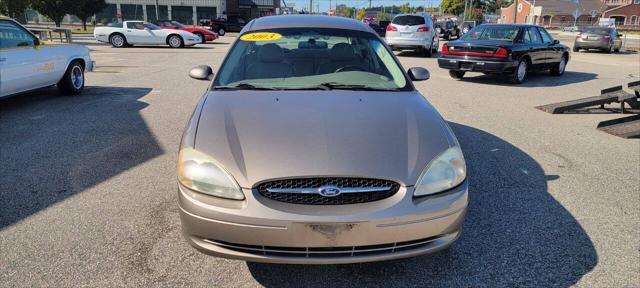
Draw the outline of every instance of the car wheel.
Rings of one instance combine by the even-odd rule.
[[[525,59],[521,59],[517,67],[514,71],[510,76],[510,82],[516,84],[520,84],[524,82],[527,76],[528,72],[528,61]]]
[[[437,37],[435,37],[433,41],[435,41],[435,46],[432,42],[432,55],[434,55],[438,53],[439,45],[439,38]]]
[[[224,28],[219,28],[218,31],[218,35],[220,36],[224,36],[226,32]]]
[[[433,53],[433,45],[434,40],[432,39],[430,46],[427,48],[423,48],[423,50],[424,56],[429,58],[432,57]]]
[[[198,35],[196,36],[200,37],[202,45],[203,44],[205,44],[206,43],[205,36],[201,33],[197,32],[193,34]]]
[[[116,48],[120,48],[128,46],[128,44],[125,37],[123,35],[119,34],[113,34],[115,35],[111,35],[109,41],[112,45],[112,46]]]
[[[556,76],[560,76],[564,74],[567,62],[566,56],[562,56],[561,61],[554,65],[550,71],[551,75]]]
[[[466,72],[464,71],[458,71],[450,70],[449,73],[450,77],[456,79],[462,79],[464,76]]]
[[[615,54],[616,53],[619,53],[620,52],[620,48],[618,48],[614,49]]]
[[[62,94],[69,95],[76,95],[82,92],[85,83],[84,74],[84,68],[81,62],[76,60],[71,63],[67,69],[64,75],[57,85],[59,90]]]
[[[167,41],[169,45],[173,48],[179,48],[184,46],[184,43],[181,37],[177,35],[171,35],[168,39]]]
[[[579,49],[581,48],[577,47],[574,46],[572,50],[574,52],[578,52],[581,50]]]

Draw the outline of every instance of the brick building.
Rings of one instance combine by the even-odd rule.
[[[507,8],[501,8],[500,23],[514,23],[514,9],[517,9],[516,23],[521,23],[534,24],[547,27],[562,27],[576,25],[593,25],[597,23],[603,12],[607,9],[607,5],[601,0],[582,0],[578,1],[568,0],[517,0],[517,7],[515,2]]]
[[[603,13],[603,18],[612,18],[616,19],[616,26],[621,27],[628,29],[640,30],[640,0],[634,0],[634,3],[630,3],[614,7],[607,10]]]

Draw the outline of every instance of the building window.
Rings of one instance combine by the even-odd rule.
[[[174,20],[182,23],[188,25],[192,25],[193,23],[193,7],[191,6],[172,6],[172,19],[170,20]]]
[[[96,14],[96,22],[100,24],[105,25],[110,23],[114,23],[118,21],[117,16],[117,8],[116,4],[108,4],[102,11]]]
[[[146,5],[147,15],[147,21],[151,22],[155,22],[158,20],[164,20],[168,19],[168,6],[166,5],[159,5],[158,8],[158,14],[161,16],[157,17],[156,16],[156,12],[155,5]]]
[[[629,25],[630,24],[631,25],[637,25],[638,23],[638,17],[636,15],[632,15],[630,19]]]
[[[207,19],[205,20],[213,19],[217,19],[217,8],[215,7],[196,7],[198,21],[202,19]]]
[[[126,4],[121,4],[121,10],[122,18],[124,21],[131,20],[140,20],[140,21],[144,20],[144,16],[143,9],[142,5]]]

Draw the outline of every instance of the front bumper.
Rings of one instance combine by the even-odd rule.
[[[451,70],[460,71],[482,72],[489,73],[507,73],[515,69],[518,65],[518,61],[492,61],[480,60],[464,58],[438,58],[438,64],[440,68]]]
[[[201,38],[197,37],[193,37],[195,38],[185,38],[184,41],[184,45],[187,46],[192,46],[201,43]]]
[[[417,198],[413,197],[413,187],[403,187],[391,197],[378,201],[359,204],[329,206],[301,205],[278,202],[264,198],[257,191],[242,189],[247,198],[243,201],[225,200],[197,193],[179,185],[179,203],[183,234],[189,243],[201,252],[215,256],[257,262],[311,264],[330,264],[380,261],[414,256],[437,251],[450,246],[459,236],[468,201],[468,186],[466,182],[446,193]]]

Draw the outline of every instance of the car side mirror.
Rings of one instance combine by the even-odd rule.
[[[213,71],[211,67],[206,65],[202,65],[194,67],[190,70],[189,75],[191,78],[199,80],[212,80],[214,75]]]
[[[560,44],[560,41],[556,39],[556,40],[553,41],[554,46],[555,45]]]
[[[411,80],[414,81],[422,81],[430,79],[430,74],[428,70],[422,67],[413,67],[408,70],[408,74]]]

